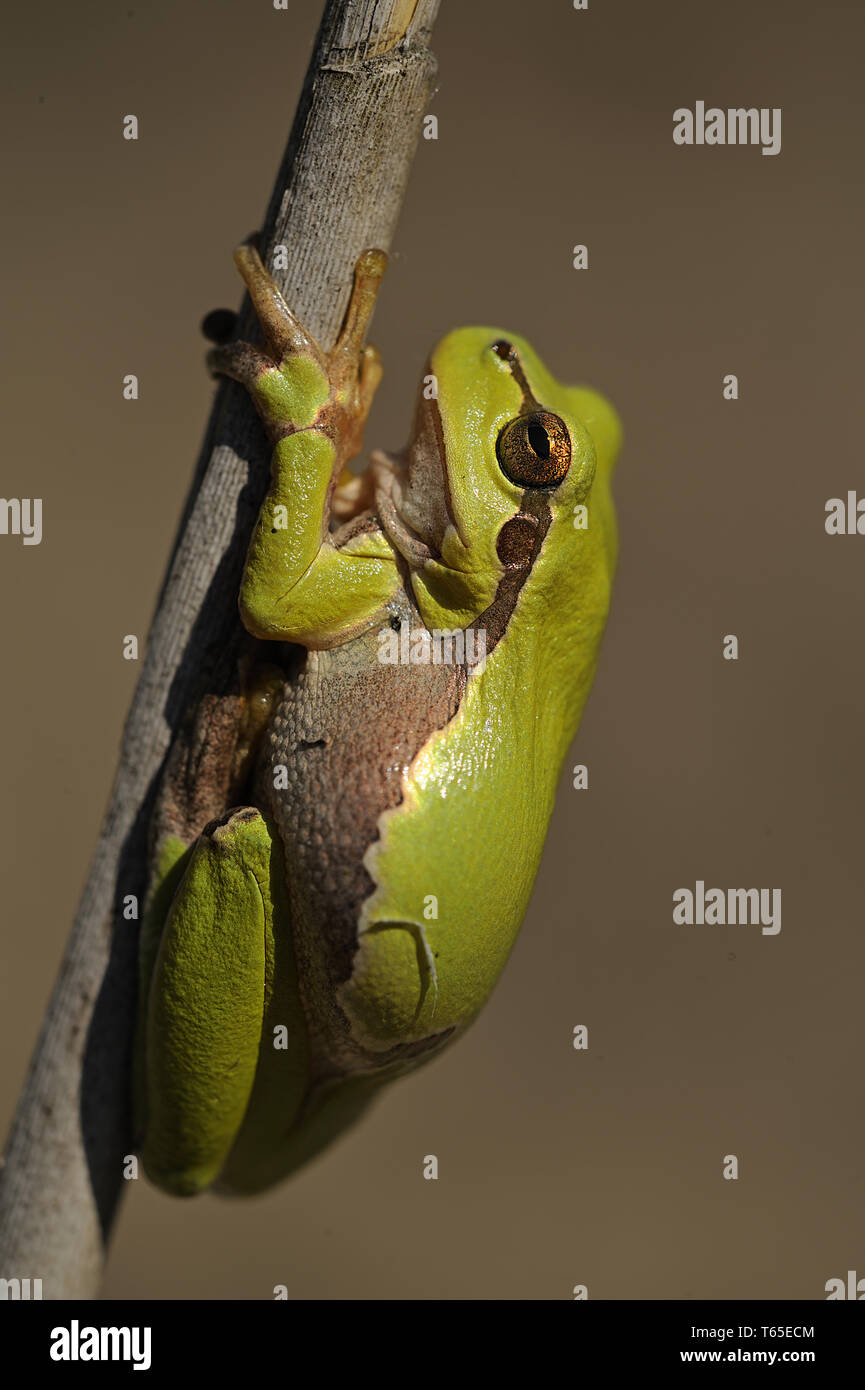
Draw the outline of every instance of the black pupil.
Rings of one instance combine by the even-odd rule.
[[[548,433],[542,425],[535,423],[529,425],[527,434],[530,447],[540,459],[545,460],[550,457],[550,443]]]

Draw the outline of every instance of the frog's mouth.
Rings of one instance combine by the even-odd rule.
[[[444,441],[438,402],[422,396],[418,403],[411,441],[398,456],[376,450],[371,456],[370,464],[374,479],[376,509],[382,529],[392,545],[410,565],[416,567],[440,558],[444,535],[454,521],[451,511]]]

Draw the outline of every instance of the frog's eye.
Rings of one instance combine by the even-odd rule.
[[[496,442],[496,454],[503,472],[511,481],[521,486],[533,488],[551,488],[560,484],[568,472],[571,461],[571,442],[568,430],[561,418],[547,411],[538,410],[517,417],[502,429]]]

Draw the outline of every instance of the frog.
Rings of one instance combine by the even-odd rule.
[[[191,844],[169,835],[160,846],[142,931],[135,1121],[146,1176],[169,1195],[256,1195],[296,1172],[354,1124],[386,1086],[433,1059],[459,1040],[483,1009],[506,963],[529,904],[563,764],[591,688],[610,603],[618,546],[611,482],[623,431],[615,408],[592,387],[561,385],[523,337],[496,327],[460,327],[444,335],[424,366],[409,442],[401,452],[372,451],[365,471],[352,471],[383,365],[365,337],[388,257],[374,248],[358,256],[342,330],[326,353],[289,308],[251,238],[234,255],[260,325],[263,343],[223,342],[209,352],[210,371],[240,383],[251,396],[272,449],[269,484],[248,547],[238,601],[240,620],[260,649],[294,653],[289,663],[267,665],[251,699],[258,712],[246,799],[208,821]]]

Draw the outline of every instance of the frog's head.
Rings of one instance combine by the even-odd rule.
[[[384,531],[409,566],[415,599],[428,626],[447,629],[468,626],[490,609],[505,583],[520,588],[530,580],[537,598],[555,603],[556,586],[602,568],[609,579],[615,561],[615,526],[608,484],[622,436],[617,414],[605,399],[591,390],[561,386],[522,337],[491,328],[462,328],[448,334],[433,351],[424,377],[411,442],[398,458],[376,455],[377,506]]]

